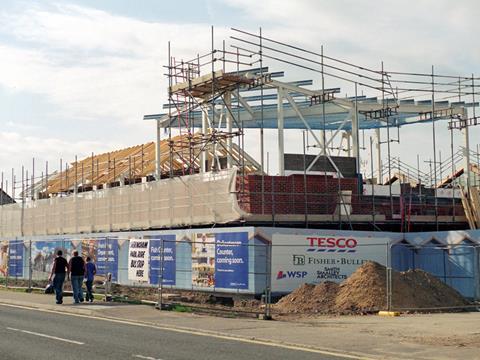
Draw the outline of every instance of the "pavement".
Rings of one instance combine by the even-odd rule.
[[[258,350],[266,360],[274,355],[278,358],[321,359],[480,359],[480,312],[463,313],[403,315],[399,317],[359,316],[326,316],[297,320],[275,320],[271,321],[242,318],[223,317],[155,310],[152,306],[96,302],[90,304],[70,305],[66,297],[64,305],[55,305],[53,296],[0,290],[0,315],[5,313],[6,309],[31,312],[35,309],[48,319],[61,316],[89,319],[93,321],[139,328],[153,334],[160,331],[168,340],[171,336],[182,339],[202,354],[201,339],[208,339],[208,343],[226,346],[239,359]],[[171,352],[161,359],[176,359]],[[156,356],[146,354],[146,358],[156,359]],[[11,324],[11,328],[18,328],[22,325]],[[176,341],[172,340],[169,344],[179,345]],[[203,358],[199,354],[191,358]],[[4,337],[3,330],[0,334],[0,339]],[[120,339],[127,338],[124,333]],[[92,343],[93,339],[88,338],[88,342]],[[282,351],[279,355],[276,350]],[[3,314],[0,321],[4,320]]]

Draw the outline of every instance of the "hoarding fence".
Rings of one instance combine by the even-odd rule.
[[[364,243],[359,239],[344,237],[324,237],[301,235],[308,240],[306,245],[298,242],[295,234],[279,234],[266,241],[241,231],[217,233],[202,230],[185,236],[174,234],[141,234],[129,236],[106,236],[47,239],[17,239],[1,242],[0,280],[5,287],[17,287],[30,291],[45,289],[57,249],[63,251],[67,261],[76,249],[84,259],[89,256],[97,266],[95,285],[96,292],[117,301],[152,304],[161,309],[173,309],[188,311],[234,313],[263,317],[320,314],[347,314],[372,313],[382,310],[409,312],[426,311],[450,311],[478,308],[480,296],[479,275],[480,246],[472,241],[446,245],[434,241],[428,244],[413,245],[404,241],[393,244],[380,237],[373,243]],[[65,281],[65,289],[70,291],[70,283]]]
[[[444,244],[433,240],[420,246],[402,242],[390,245],[390,252],[392,256],[392,262],[391,266],[394,272],[389,282],[390,301],[389,308],[394,311],[407,312],[449,311],[472,310],[480,308],[480,275],[479,271],[480,261],[480,245],[466,240],[453,244]]]

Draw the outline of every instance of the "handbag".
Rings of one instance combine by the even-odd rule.
[[[46,287],[45,288],[44,293],[47,294],[53,294],[54,292],[54,288],[52,283],[48,283]]]

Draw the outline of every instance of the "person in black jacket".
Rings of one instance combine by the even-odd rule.
[[[85,263],[83,259],[79,254],[78,251],[74,251],[72,257],[69,262],[69,270],[71,277],[71,281],[74,300],[74,303],[77,304],[84,301],[82,285],[84,276],[85,268]]]
[[[57,256],[54,260],[54,263],[52,267],[51,273],[48,280],[51,282],[53,277],[53,286],[55,291],[56,297],[56,304],[63,304],[63,282],[64,284],[66,274],[68,270],[68,264],[65,258],[61,255],[63,255],[62,249],[57,251]]]

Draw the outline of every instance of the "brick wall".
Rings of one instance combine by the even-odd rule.
[[[307,175],[305,180],[302,174],[287,176],[264,176],[262,186],[262,175],[250,175],[237,178],[237,188],[238,198],[241,208],[250,213],[257,214],[309,214],[333,214],[339,201],[338,195],[340,190],[352,190],[352,214],[379,214],[384,214],[388,220],[392,218],[390,197],[375,197],[375,202],[371,196],[365,196],[358,193],[357,178],[346,178],[338,179],[331,176],[317,175]],[[415,198],[410,206],[409,190],[402,189],[406,195],[402,203],[398,197],[393,197],[393,214],[409,213],[413,215],[435,215],[435,209],[432,199],[425,200]],[[464,215],[462,204],[457,203],[454,207],[449,201],[438,203],[437,210],[438,215],[454,215],[460,216]]]
[[[262,176],[258,175],[250,175],[245,177],[244,184],[244,191],[242,194],[241,187],[242,177],[237,178],[237,187],[239,203],[244,210],[251,213],[262,214],[304,214],[306,210],[310,214],[332,214],[335,210],[338,200],[338,193],[339,189],[346,190],[351,190],[353,194],[358,194],[357,179],[353,178],[337,179],[330,176],[314,175],[307,175],[305,180],[303,175],[279,176],[264,176],[262,186]]]

